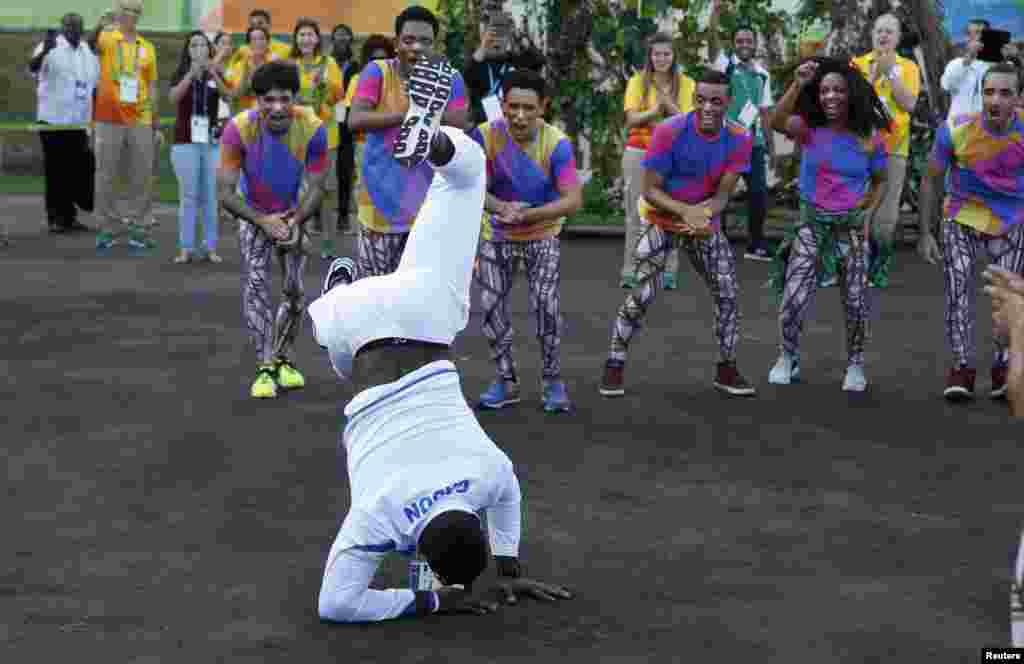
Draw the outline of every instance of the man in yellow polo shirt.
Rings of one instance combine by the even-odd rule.
[[[909,150],[911,117],[921,89],[920,71],[916,63],[897,54],[896,49],[900,42],[901,28],[899,19],[894,14],[884,14],[875,21],[872,34],[873,50],[853,60],[853,64],[866,76],[887,108],[893,120],[890,131],[882,133],[889,153],[886,179],[880,198],[868,215],[872,228],[872,245],[869,279],[871,287],[888,287],[895,229],[900,215],[900,200],[905,177]]]
[[[100,77],[96,95],[94,136],[97,166],[95,180],[95,210],[99,225],[96,246],[99,251],[108,250],[115,242],[114,236],[121,228],[122,220],[127,221],[129,228],[129,246],[138,249],[151,248],[154,244],[144,228],[153,190],[152,176],[157,132],[159,128],[158,103],[158,80],[155,49],[152,43],[137,33],[137,24],[143,9],[142,0],[117,0],[115,7],[116,27],[101,31],[95,36],[100,64]],[[123,190],[128,205],[125,216],[118,214],[114,183],[120,173],[128,180]]]

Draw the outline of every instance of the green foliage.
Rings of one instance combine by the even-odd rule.
[[[468,46],[470,29],[475,33],[475,21],[471,21],[472,10],[467,2],[458,0],[439,0],[437,15],[442,27],[442,39],[445,54],[449,60],[458,70],[462,68],[470,51]]]

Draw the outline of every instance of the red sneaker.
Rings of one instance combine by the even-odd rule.
[[[990,397],[995,400],[1004,399],[1007,397],[1008,388],[1007,383],[1007,376],[1008,370],[1006,366],[1000,367],[992,367],[991,372],[991,388]]]
[[[738,371],[734,363],[719,362],[717,366],[716,378],[713,384],[715,388],[732,396],[751,396],[757,393],[755,389]]]
[[[609,397],[619,397],[624,395],[624,363],[616,360],[608,360],[605,365],[602,380],[599,388],[599,392],[602,396]]]
[[[976,374],[976,370],[968,367],[955,367],[950,369],[947,379],[947,383],[943,395],[948,401],[957,402],[973,399]]]

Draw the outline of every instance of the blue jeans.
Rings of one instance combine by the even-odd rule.
[[[171,151],[171,159],[179,187],[179,243],[182,250],[195,251],[196,224],[199,212],[202,209],[206,250],[210,252],[216,251],[218,235],[218,214],[217,173],[219,150],[217,145],[211,144],[190,143],[173,145]]]

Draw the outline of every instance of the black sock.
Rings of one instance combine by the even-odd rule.
[[[428,156],[428,161],[435,166],[445,166],[455,157],[455,147],[453,143],[446,133],[439,130],[433,138]]]

